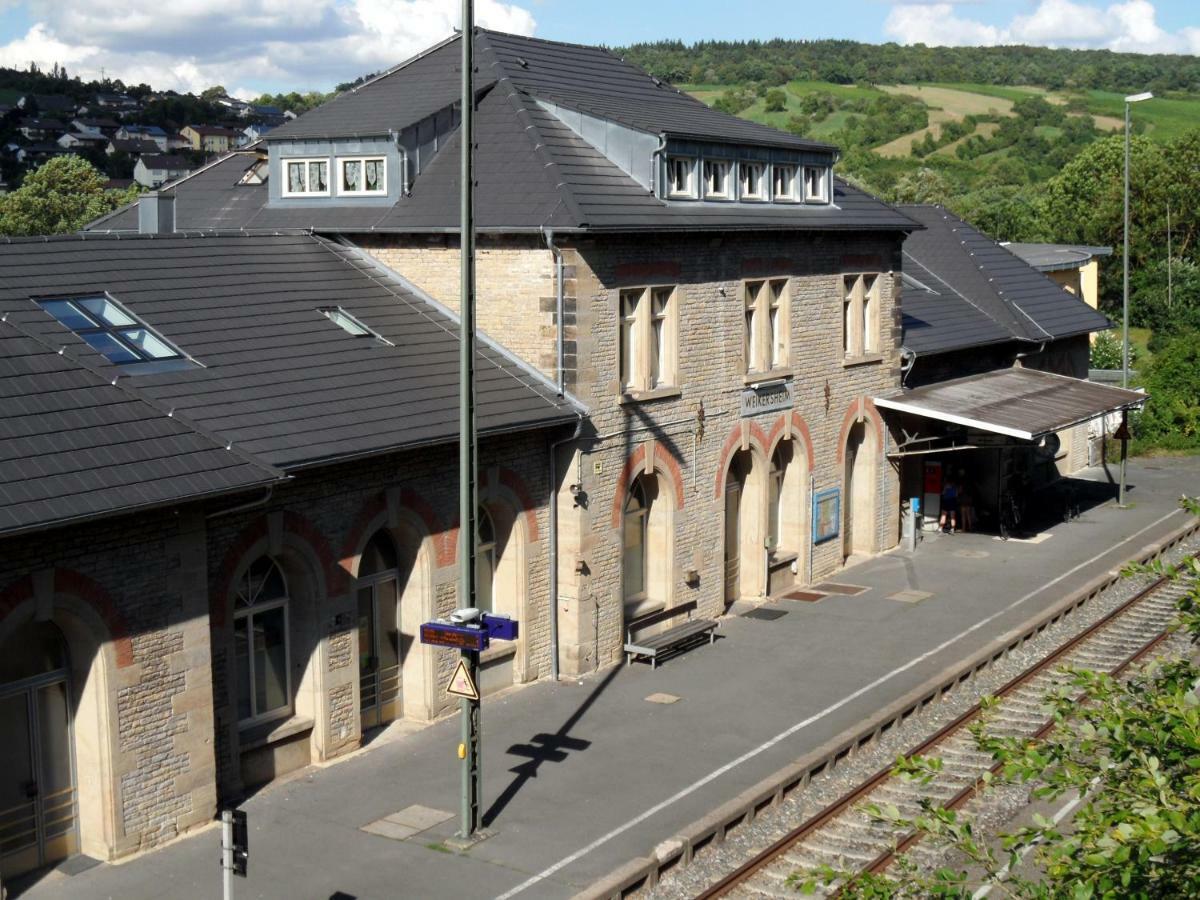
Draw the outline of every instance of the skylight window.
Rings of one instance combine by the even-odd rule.
[[[356,337],[369,337],[389,346],[395,345],[371,329],[350,313],[339,307],[326,307],[318,309],[321,313],[349,334]]]
[[[184,359],[184,355],[160,335],[134,317],[114,299],[105,294],[66,299],[50,299],[38,301],[42,308],[114,364],[122,365]]]

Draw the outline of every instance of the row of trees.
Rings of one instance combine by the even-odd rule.
[[[1082,50],[1021,46],[987,47],[929,47],[924,45],[872,44],[841,40],[774,40],[766,41],[709,41],[686,44],[678,40],[641,43],[615,51],[658,77],[674,83],[735,85],[753,81],[779,86],[791,80],[819,80],[843,84],[874,83],[964,82],[1000,85],[1039,85],[1054,89],[1098,89],[1124,92],[1149,89],[1159,93],[1171,90],[1200,91],[1200,60],[1193,56],[1125,54],[1102,50]]]

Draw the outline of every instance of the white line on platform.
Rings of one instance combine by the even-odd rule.
[[[927,651],[885,674],[822,710],[800,721],[756,747],[735,758],[667,798],[495,898],[495,900],[508,900],[552,875],[661,811],[686,797],[745,762],[768,750],[812,724],[828,716],[844,706],[942,651],[963,638],[985,626],[1078,571],[1090,565],[1124,544],[1129,542],[1183,511],[1174,510],[1098,554],[1044,584]]]

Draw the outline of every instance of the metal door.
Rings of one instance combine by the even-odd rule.
[[[19,874],[60,861],[78,852],[75,779],[72,754],[69,694],[65,673],[59,672],[0,686],[0,876],[7,880]]]
[[[393,576],[359,588],[358,596],[361,726],[363,730],[385,724],[400,716],[402,704],[400,672],[401,667],[397,602],[397,582]]]

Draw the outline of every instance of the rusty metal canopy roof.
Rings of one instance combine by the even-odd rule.
[[[1022,439],[1029,440],[1079,424],[1108,413],[1130,408],[1145,402],[1146,394],[1062,375],[1024,368],[1010,368],[970,376],[875,398],[878,407],[961,425]]]

